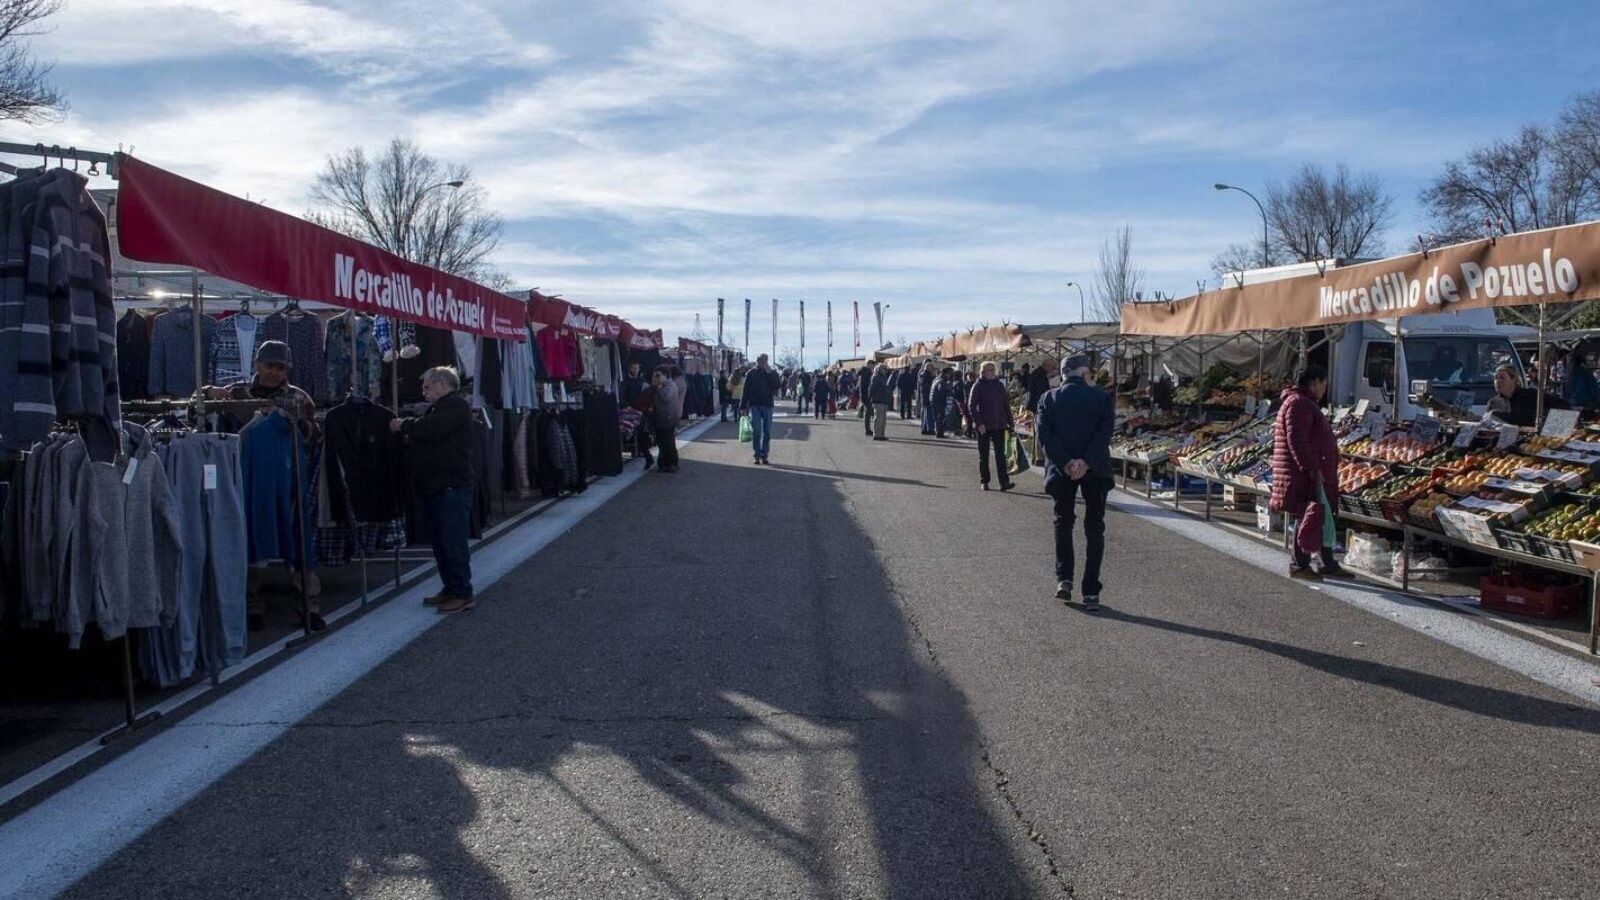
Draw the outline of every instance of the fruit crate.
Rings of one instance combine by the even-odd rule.
[[[1480,605],[1503,612],[1548,619],[1557,619],[1575,616],[1584,608],[1583,582],[1575,577],[1549,578],[1514,572],[1502,572],[1484,576],[1480,583]]]
[[[1570,563],[1575,562],[1575,556],[1568,541],[1558,541],[1536,535],[1524,535],[1532,548],[1534,555],[1544,558]]]
[[[1425,516],[1418,513],[1413,505],[1406,510],[1406,520],[1410,525],[1435,532],[1441,532],[1442,528],[1436,516],[1430,514]]]
[[[1531,536],[1518,530],[1495,528],[1493,532],[1501,549],[1507,550],[1531,556],[1541,556],[1533,546]]]

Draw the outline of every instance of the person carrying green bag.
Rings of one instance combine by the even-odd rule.
[[[1338,490],[1338,447],[1329,421],[1319,406],[1327,391],[1327,371],[1319,366],[1309,365],[1300,373],[1295,386],[1285,389],[1274,426],[1271,509],[1298,519],[1289,576],[1298,580],[1314,581],[1349,575],[1334,558],[1336,536],[1332,513]],[[1312,567],[1312,555],[1320,553],[1320,570]]]
[[[749,414],[747,413],[740,415],[738,423],[738,440],[743,443],[748,443],[753,441],[753,431]]]

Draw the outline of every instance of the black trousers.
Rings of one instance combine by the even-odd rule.
[[[989,460],[992,454],[1000,485],[1005,486],[1011,483],[1008,460],[1005,448],[1008,431],[991,431],[977,434],[980,481],[982,485],[989,485],[991,476]]]
[[[861,407],[864,411],[865,434],[869,435],[873,435],[873,416],[874,414],[873,405],[870,401],[863,399],[861,402]]]
[[[679,453],[676,444],[676,433],[674,428],[652,428],[658,448],[657,466],[667,471],[675,470],[679,463]]]
[[[907,419],[911,417],[911,395],[906,392],[902,392],[899,397],[899,414],[902,419]]]
[[[1103,591],[1100,579],[1105,547],[1105,516],[1108,496],[1114,482],[1110,479],[1089,475],[1075,482],[1063,474],[1047,479],[1046,489],[1054,501],[1054,516],[1057,580],[1072,584],[1075,568],[1073,534],[1077,518],[1076,499],[1081,492],[1085,503],[1084,531],[1087,544],[1082,589],[1084,596],[1097,596]]]

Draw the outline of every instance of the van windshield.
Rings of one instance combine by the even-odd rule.
[[[1427,379],[1435,384],[1492,385],[1494,372],[1498,366],[1508,364],[1516,366],[1514,349],[1506,338],[1498,336],[1449,335],[1403,338],[1408,377],[1414,380]]]

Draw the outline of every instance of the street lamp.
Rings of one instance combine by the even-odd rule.
[[[1263,206],[1256,196],[1244,188],[1221,183],[1217,183],[1212,186],[1218,192],[1229,190],[1234,190],[1243,193],[1255,202],[1261,215],[1263,224],[1263,245],[1262,268],[1270,266],[1269,245],[1269,237],[1268,218]]]
[[[1081,285],[1075,282],[1067,282],[1066,286],[1076,288],[1080,296],[1080,322],[1086,322],[1086,307],[1084,299],[1084,293]]]
[[[452,180],[431,185],[418,191],[412,205],[408,211],[404,225],[400,230],[400,238],[403,244],[398,255],[407,259],[411,259],[409,246],[412,225],[415,217],[420,208],[422,199],[426,194],[436,189],[445,188],[459,189],[465,185],[465,180]]]

